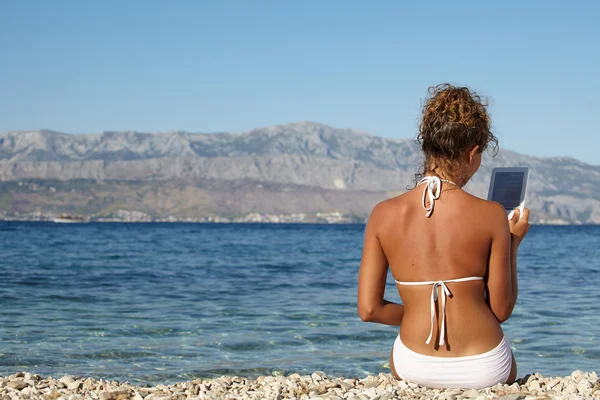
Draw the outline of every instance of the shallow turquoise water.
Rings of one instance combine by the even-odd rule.
[[[363,323],[356,314],[356,281],[362,246],[363,225],[159,224],[69,224],[0,222],[0,376],[23,370],[56,377],[68,374],[146,383],[168,383],[184,379],[232,374],[252,377],[263,374],[322,371],[333,376],[362,376],[386,371],[390,348],[397,333],[396,328]],[[533,226],[521,247],[519,269],[520,297],[512,317],[503,326],[516,354],[520,376],[536,371],[549,375],[568,375],[575,369],[600,371],[600,226]],[[386,292],[388,299],[399,300],[391,277]]]

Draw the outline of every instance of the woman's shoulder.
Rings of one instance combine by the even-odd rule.
[[[404,205],[408,204],[409,200],[414,189],[408,191],[382,201],[381,201],[375,205],[373,210],[375,211],[375,209],[379,210],[380,212],[392,209],[396,209]]]
[[[471,194],[465,192],[469,197],[470,204],[470,208],[472,212],[476,212],[481,218],[485,218],[486,221],[507,221],[507,215],[505,210],[503,206],[499,203],[480,198]]]
[[[409,191],[379,202],[373,208],[370,215],[369,220],[375,222],[382,219],[387,220],[391,219],[394,216],[400,216],[407,212],[411,204],[410,198],[411,196],[411,191]]]

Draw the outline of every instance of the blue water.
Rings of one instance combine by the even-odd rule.
[[[0,376],[23,370],[56,377],[68,374],[151,384],[232,374],[251,377],[267,374],[311,373],[319,369],[332,376],[360,376],[389,371],[388,357],[397,329],[359,321],[356,311],[356,285],[364,225],[163,224],[65,224],[0,222]],[[575,369],[600,371],[600,226],[533,226],[519,250],[519,300],[512,317],[502,326],[512,342],[521,375],[537,371],[549,376],[568,375]],[[398,302],[398,295],[390,277],[386,297]]]

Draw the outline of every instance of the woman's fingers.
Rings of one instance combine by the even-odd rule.
[[[509,221],[510,231],[514,238],[515,237],[518,244],[522,240],[527,233],[529,229],[529,208],[523,208],[522,216],[520,208],[516,208],[513,213],[512,217]]]

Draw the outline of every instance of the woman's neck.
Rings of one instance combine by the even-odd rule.
[[[438,176],[441,180],[449,182],[456,185],[457,187],[461,188],[467,183],[470,178],[465,176],[462,174],[452,174],[446,171],[442,171],[438,170],[426,170],[424,176]]]

